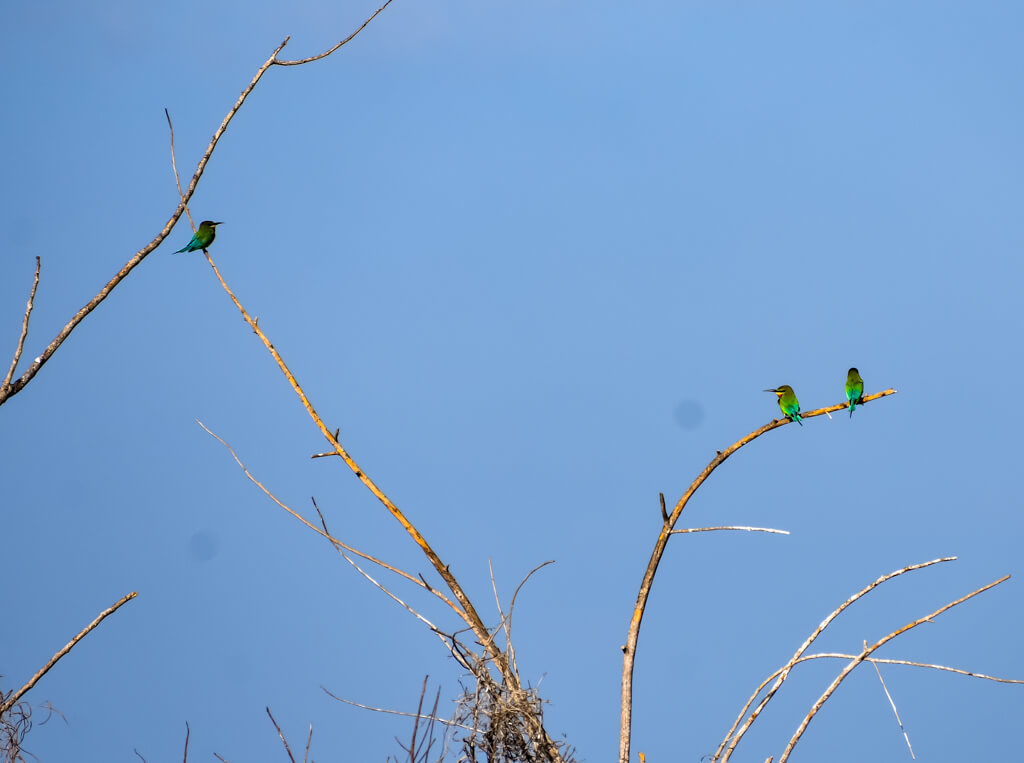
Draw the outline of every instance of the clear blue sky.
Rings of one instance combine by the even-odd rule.
[[[840,402],[846,368],[858,365],[870,390],[900,390],[854,414],[781,428],[747,447],[714,474],[682,518],[685,526],[737,524],[786,528],[792,535],[703,534],[674,538],[654,587],[637,658],[634,746],[655,763],[711,754],[751,690],[839,603],[883,572],[950,554],[960,561],[894,581],[843,615],[820,647],[849,652],[1007,572],[1012,581],[890,644],[881,654],[1024,679],[1020,431],[1024,57],[1020,3],[448,3],[397,1],[348,47],[316,65],[271,70],[226,133],[191,204],[196,218],[224,220],[212,254],[355,457],[424,532],[494,624],[488,559],[505,601],[528,569],[554,558],[521,592],[514,621],[523,679],[542,688],[550,733],[567,736],[587,762],[615,758],[621,657],[631,606],[659,526],[658,491],[675,500],[711,456],[778,413],[767,387],[793,384],[805,409]],[[269,705],[295,748],[312,722],[316,760],[381,761],[411,724],[335,703],[319,687],[367,704],[412,711],[425,673],[450,711],[460,672],[431,634],[353,572],[331,549],[260,494],[194,418],[218,432],[278,496],[308,515],[314,495],[338,536],[416,572],[430,567],[383,509],[336,459],[308,459],[325,446],[268,355],[228,301],[201,256],[171,256],[191,235],[184,222],[74,334],[26,390],[0,408],[0,555],[6,575],[0,633],[0,688],[15,689],[97,613],[133,589],[140,595],[85,640],[28,697],[65,715],[32,731],[27,746],[43,760],[179,761],[188,720],[191,760],[278,761],[286,758],[263,708]],[[287,34],[291,58],[314,54],[351,32],[377,5],[345,2],[141,4],[5,3],[0,238],[0,362],[13,350],[37,254],[44,267],[26,355],[30,360],[119,267],[160,230],[176,204],[163,108],[175,119],[178,165],[189,176],[219,122],[257,68]],[[893,666],[884,673],[919,760],[1015,759],[1024,688]],[[810,727],[793,761],[910,760],[874,671],[856,672]],[[743,761],[776,756],[840,664],[803,666],[739,750]],[[441,625],[456,628],[441,608],[396,585]]]

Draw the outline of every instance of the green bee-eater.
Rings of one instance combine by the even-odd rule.
[[[859,373],[857,368],[850,368],[848,374],[845,385],[845,391],[849,404],[850,418],[858,403],[863,404],[863,381]]]
[[[800,414],[800,408],[798,400],[792,387],[788,385],[783,385],[774,389],[767,389],[763,391],[776,393],[779,406],[784,416],[790,420],[796,422],[802,426],[802,420]]]
[[[214,241],[216,234],[216,226],[224,223],[205,220],[200,225],[187,245],[173,253],[191,252],[202,249],[206,249]]]

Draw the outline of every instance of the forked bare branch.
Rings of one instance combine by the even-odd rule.
[[[955,561],[957,557],[945,557],[905,567],[881,576],[851,596],[825,618],[799,647],[787,663],[758,687],[747,702],[711,759],[712,763],[719,760],[725,750],[722,762],[727,761],[744,735],[774,696],[807,649],[836,618],[855,602],[882,584],[903,574],[946,562]],[[766,695],[744,721],[747,711],[767,684],[774,679],[774,683]],[[743,725],[736,731],[742,720]]]
[[[158,234],[147,244],[135,253],[93,298],[88,301],[65,325],[50,343],[17,380],[0,386],[0,406],[26,386],[76,328],[131,272],[139,264],[163,242],[186,210],[188,202],[192,197],[216,147],[228,126],[269,68],[274,65],[289,66],[300,65],[329,55],[358,35],[392,1],[389,0],[349,36],[323,54],[299,61],[280,61],[276,58],[288,43],[290,38],[286,37],[259,68],[227,113],[212,137],[198,164],[187,188],[182,192],[179,180],[179,204]],[[176,161],[173,168],[177,179]]]
[[[824,704],[833,694],[838,687],[853,670],[875,651],[891,640],[925,622],[929,622],[942,613],[1008,580],[1011,575],[1006,575],[967,594],[895,630],[873,644],[868,646],[843,669],[813,705],[793,735],[779,759],[779,763],[786,763],[809,724]]]

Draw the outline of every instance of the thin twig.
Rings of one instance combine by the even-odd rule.
[[[1002,683],[1024,685],[1024,679],[1008,679],[938,664],[924,663],[916,661],[870,657],[865,660],[879,664],[912,666],[954,673],[959,675]],[[800,658],[800,662],[816,659],[828,658],[833,659],[854,659],[855,655],[843,653],[815,653],[817,654],[805,655]]]
[[[247,478],[259,487],[261,491],[275,503],[312,530],[326,539],[340,549],[344,549],[357,556],[380,566],[431,592],[447,604],[464,620],[465,616],[455,603],[417,577],[397,567],[348,545],[336,538],[326,531],[319,528],[293,509],[280,500],[249,471],[230,444],[213,432],[200,420],[196,419],[198,425],[228,449],[230,453]]]
[[[266,709],[267,714],[272,722],[285,748],[287,754],[291,763],[295,763],[295,760],[285,737],[279,726],[271,713],[268,705]]]
[[[429,676],[425,676],[420,696],[418,702],[416,714],[413,727],[412,738],[408,749],[410,761],[410,763],[416,763],[416,748],[419,725],[421,718],[422,708]]]
[[[842,670],[814,704],[793,735],[779,759],[779,763],[786,763],[793,749],[800,739],[811,721],[823,705],[832,695],[845,678],[872,653],[889,641],[925,622],[929,622],[942,613],[1008,580],[1010,575],[1005,576],[981,587],[890,633],[861,652]]]
[[[304,753],[304,763],[308,763],[309,757],[309,752],[311,747],[311,743],[313,732],[313,725],[314,724],[310,723],[308,736],[307,738],[307,742]]]
[[[789,535],[790,531],[768,528],[741,526],[719,526],[715,527],[686,528],[670,530],[670,534],[677,534],[714,531],[732,530],[739,531],[752,531],[779,534]]]
[[[843,612],[856,601],[887,581],[906,573],[926,568],[939,563],[954,561],[957,557],[946,557],[908,566],[881,576],[851,596],[825,618],[799,647],[786,665],[763,682],[750,697],[711,759],[712,763],[718,760],[727,744],[728,748],[721,759],[723,763],[727,761],[746,732],[775,695],[803,654],[825,629]],[[750,707],[767,684],[774,679],[775,683],[740,728],[736,730]]]
[[[555,560],[548,560],[538,565],[529,572],[518,585],[513,593],[508,612],[503,612],[497,593],[491,560],[489,560],[490,577],[499,615],[501,619],[499,626],[495,627],[488,637],[492,641],[500,629],[505,631],[506,647],[508,651],[510,663],[517,676],[518,670],[515,660],[515,652],[512,645],[511,632],[511,618],[519,592],[532,575],[549,564],[553,564]]]
[[[378,15],[393,1],[388,0],[379,8],[358,28],[348,36],[323,53],[299,60],[289,61],[276,61],[275,64],[281,66],[289,66],[305,64],[325,58],[350,41],[357,35]]]
[[[0,716],[9,711],[19,700],[30,689],[62,658],[83,638],[108,616],[112,614],[123,605],[137,596],[137,592],[131,592],[123,597],[110,607],[102,612],[87,626],[82,630],[64,647],[52,656],[48,662],[23,686],[6,699],[0,706]]]
[[[632,682],[640,627],[655,575],[675,525],[691,498],[716,468],[742,447],[768,432],[791,423],[788,419],[775,419],[735,442],[723,451],[717,451],[715,456],[695,479],[677,503],[667,521],[663,523],[642,580],[630,621],[626,642],[622,649],[624,654],[621,691],[620,740],[619,763],[630,763],[630,756],[632,704]],[[810,411],[802,415],[805,419],[844,409],[848,406],[848,402]],[[896,390],[892,388],[863,397],[866,402],[895,394]]]
[[[881,674],[880,670],[877,663],[869,660],[874,668],[881,684],[884,692],[889,701],[901,731],[903,734],[912,760],[916,760],[909,737],[906,731],[899,715],[898,710]],[[863,648],[867,649],[867,644],[865,640]]]
[[[33,309],[34,301],[39,283],[40,277],[41,258],[37,255],[34,279],[23,320],[20,336],[10,367],[0,387],[0,398],[10,389],[12,379],[20,361],[28,331],[30,316]]]
[[[500,620],[500,624],[489,636],[489,640],[493,640],[499,630],[504,630],[506,645],[505,651],[508,656],[508,660],[511,670],[518,676],[518,672],[514,649],[511,640],[510,623],[502,608],[497,590],[493,567],[492,560],[488,559],[489,574],[495,601]]]
[[[331,697],[340,702],[371,711],[407,717],[417,717],[417,713],[412,713],[370,706],[342,698],[335,695],[324,687],[320,686],[322,690]],[[443,718],[436,716],[420,716],[425,719],[441,723],[454,728],[459,728],[468,731],[473,731],[473,728],[449,719]]]
[[[186,720],[186,737],[185,741],[184,750],[183,763],[187,763],[188,747],[190,735],[190,730],[188,722]]]
[[[173,124],[169,114],[169,110],[165,107],[165,115],[169,128],[172,168],[179,197],[184,204],[184,211],[188,218],[190,226],[194,233],[196,229],[195,224],[181,188],[180,178],[176,162],[175,140]]]

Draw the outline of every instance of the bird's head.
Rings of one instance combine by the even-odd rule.
[[[206,229],[214,228],[218,225],[223,224],[222,222],[218,222],[207,220],[202,221],[199,227]]]
[[[792,393],[792,388],[788,385],[783,385],[779,387],[774,389],[767,389],[763,391],[775,393],[778,396],[788,393]]]
[[[859,372],[857,368],[854,367],[849,369],[848,373],[848,377],[854,377],[859,376]]]

